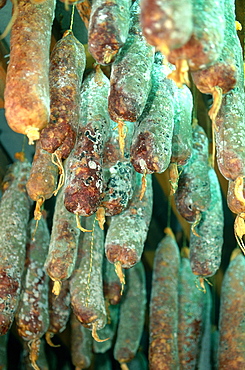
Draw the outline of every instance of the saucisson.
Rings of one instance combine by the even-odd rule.
[[[91,54],[98,63],[104,65],[112,63],[119,50],[125,42],[127,37],[129,26],[130,12],[131,0],[112,0],[108,1],[104,0],[93,0],[88,30],[88,40],[89,50]]]
[[[26,162],[15,162],[12,166],[12,182],[2,196],[0,204],[0,240],[2,247],[0,253],[0,258],[1,262],[0,269],[0,335],[6,334],[12,323],[19,302],[21,286],[21,281],[24,268],[26,248],[27,230],[27,226],[29,218],[30,207],[32,203],[26,192],[26,183],[29,176],[31,164]]]
[[[178,246],[173,235],[169,231],[159,244],[156,250],[154,260],[152,282],[152,288],[150,301],[149,328],[150,335],[149,356],[149,370],[174,370],[179,369],[178,346],[178,341],[177,337],[178,329],[178,284],[180,259]]]
[[[51,36],[51,29],[54,16],[55,4],[55,0],[47,0],[41,4],[35,4],[30,0],[18,0],[18,13],[17,18],[12,26],[10,60],[8,67],[4,97],[5,101],[5,112],[7,121],[11,129],[19,133],[27,135],[30,143],[38,139],[40,135],[39,131],[48,124],[50,111],[49,84],[48,74],[49,64],[49,52]]]
[[[83,74],[85,67],[85,51],[83,45],[76,39],[71,30],[65,32],[61,40],[56,43],[51,55],[49,75],[50,87],[50,120],[48,126],[43,129],[41,133],[41,144],[43,149],[51,153],[55,152],[58,148],[58,156],[63,159],[67,158],[75,143],[77,126],[78,126],[80,113],[80,90]]]

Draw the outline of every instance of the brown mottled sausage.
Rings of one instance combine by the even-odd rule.
[[[179,293],[178,339],[179,360],[181,369],[194,369],[197,364],[201,342],[203,327],[203,315],[204,301],[205,297],[204,292],[197,288],[195,284],[196,278],[191,269],[189,257],[182,258],[180,270]]]
[[[244,311],[245,301],[245,260],[244,255],[239,254],[231,261],[223,279],[221,291],[220,313],[219,324],[219,330],[220,334],[218,354],[218,370],[231,369],[243,369],[245,365],[244,349],[245,343],[245,339],[244,335],[245,329]]]
[[[131,150],[131,161],[136,171],[142,173],[164,172],[170,163],[171,152],[174,121],[174,90],[175,86],[173,81],[167,78],[169,70],[163,63],[163,56],[158,52],[155,56],[155,62],[153,66],[151,80],[152,78],[152,87],[142,114],[137,121],[135,125],[135,129],[132,141]]]
[[[151,218],[152,210],[152,190],[151,175],[147,175],[147,185],[145,193],[141,201],[139,197],[141,190],[142,175],[137,173],[136,182],[136,186],[134,194],[127,208],[118,215],[112,216],[109,228],[106,235],[105,246],[106,256],[111,263],[120,263],[123,268],[129,268],[136,264],[140,260],[143,250]]]
[[[172,50],[168,56],[170,63],[175,64],[181,59],[187,60],[190,70],[192,71],[205,68],[216,61],[221,53],[224,41],[225,16],[224,15],[224,0],[195,0],[193,3],[193,30],[190,39],[180,48]]]
[[[65,206],[69,212],[82,216],[92,215],[97,209],[102,199],[103,187],[102,161],[104,144],[106,140],[110,122],[107,107],[107,99],[109,87],[109,80],[98,67],[84,80],[81,96],[82,101],[80,122],[78,130],[76,144],[68,159],[65,186]]]
[[[238,177],[235,181],[230,180],[228,181],[227,200],[227,204],[229,208],[233,213],[237,214],[244,213],[245,211],[245,196],[244,181],[242,177]]]
[[[224,12],[225,18],[224,45],[221,53],[218,59],[209,67],[192,73],[192,77],[193,81],[199,90],[203,93],[213,95],[213,105],[209,112],[212,119],[215,119],[220,106],[222,94],[225,94],[234,88],[238,78],[239,78],[239,60],[241,52],[239,49],[241,49],[240,43],[235,26],[235,15],[234,2],[230,0],[224,0],[225,6]]]
[[[36,208],[34,214],[35,219],[40,219],[41,215],[40,208],[45,200],[51,198],[55,191],[57,183],[58,175],[58,168],[52,161],[51,154],[41,148],[40,139],[36,143],[36,148],[35,153],[32,164],[30,175],[26,185],[28,194],[32,200],[37,201]]]
[[[91,54],[98,63],[104,65],[110,64],[114,61],[115,57],[119,50],[125,42],[127,37],[129,26],[131,0],[112,0],[108,1],[104,0],[93,0],[88,30],[88,47]]]
[[[234,2],[226,0],[226,8],[229,11],[234,23],[230,25],[230,37],[229,39],[234,53],[237,72],[237,80],[234,88],[225,95],[223,97],[220,109],[217,115],[215,123],[215,143],[217,155],[217,163],[220,171],[224,177],[230,180],[234,180],[239,176],[243,177],[245,174],[244,162],[245,164],[245,153],[243,149],[245,144],[244,123],[244,74],[242,50],[235,28],[235,13]]]
[[[110,82],[110,91],[108,99],[108,108],[111,119],[118,123],[122,120],[134,122],[138,119],[144,108],[151,86],[151,72],[154,60],[154,47],[147,43],[143,35],[140,25],[140,9],[139,0],[136,0],[131,8],[130,15],[131,19],[129,33],[126,41],[124,45],[120,50],[112,66]]]
[[[190,0],[183,2],[177,0],[171,1],[144,0],[143,0],[141,2],[141,23],[144,35],[146,38],[147,42],[163,52],[167,53],[171,50],[183,46],[189,39],[191,35],[193,27],[192,10],[192,1]]]
[[[39,222],[37,227],[35,218],[30,221],[28,231],[28,238],[26,259],[25,268],[25,276],[23,280],[23,285],[21,293],[19,305],[15,316],[15,320],[18,333],[20,337],[29,342],[30,346],[30,359],[34,367],[35,366],[39,353],[41,343],[40,338],[44,335],[48,328],[49,324],[48,301],[48,276],[44,269],[44,264],[49,245],[50,235],[45,218],[43,217]]]
[[[159,244],[156,250],[154,260],[152,282],[152,288],[150,302],[149,330],[150,334],[149,357],[149,370],[175,370],[179,368],[178,347],[178,285],[180,258],[178,246],[173,235],[167,234]]]
[[[80,231],[77,227],[76,218],[72,213],[68,212],[64,205],[64,187],[62,187],[57,196],[54,213],[51,237],[47,258],[45,264],[46,270],[51,279],[56,282],[56,287],[60,286],[60,282],[69,278],[70,277],[75,266],[75,262],[77,257],[78,240],[79,240]],[[66,169],[66,162],[65,164],[65,171]],[[55,286],[54,291],[55,293]]]
[[[0,335],[6,334],[12,323],[19,302],[22,276],[24,269],[26,249],[27,229],[29,218],[30,207],[32,202],[28,196],[26,189],[26,184],[29,174],[31,165],[27,162],[15,162],[12,166],[12,170],[13,178],[11,183],[1,198],[0,207],[0,240],[1,244],[0,257],[1,264],[0,265]]]
[[[107,317],[103,292],[102,270],[103,264],[104,242],[104,234],[95,218],[95,214],[85,219],[85,227],[90,230],[93,229],[92,233],[85,233],[79,245],[79,254],[76,267],[70,280],[70,284],[71,302],[73,311],[81,323],[86,327],[92,330],[93,337],[96,337],[96,330],[102,329],[105,325],[107,321]]]
[[[80,111],[80,90],[83,74],[85,67],[85,51],[83,45],[76,39],[71,30],[65,32],[61,40],[56,43],[51,55],[49,76],[50,86],[50,97],[51,101],[50,110],[50,118],[49,125],[42,130],[40,140],[43,149],[51,153],[55,152],[59,148],[58,154],[60,158],[67,158],[75,143],[77,126],[79,121]]]
[[[89,24],[90,16],[91,14],[92,0],[85,0],[82,2],[80,2],[76,4],[76,8],[81,18],[84,23],[86,28],[88,28]]]
[[[55,4],[55,0],[47,0],[41,4],[35,4],[30,0],[18,0],[18,13],[17,18],[12,26],[10,52],[10,60],[7,72],[5,93],[4,94],[6,119],[11,129],[19,133],[27,135],[30,143],[39,138],[39,131],[47,125],[49,120],[50,107],[49,88],[48,74],[49,62],[49,52],[51,36],[51,29],[54,16]]]

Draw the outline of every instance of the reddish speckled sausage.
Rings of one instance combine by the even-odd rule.
[[[103,187],[103,179],[102,166],[103,150],[109,129],[110,122],[107,107],[107,99],[109,87],[109,80],[98,67],[86,79],[83,84],[81,99],[82,100],[80,124],[78,130],[76,144],[68,159],[65,186],[65,206],[67,210],[77,215],[84,216],[92,215],[97,209],[102,199]]]
[[[192,10],[192,1],[190,0],[183,2],[176,0],[167,1],[147,0],[141,0],[141,23],[144,35],[146,38],[147,42],[156,47],[163,52],[167,53],[171,50],[183,46],[189,39],[191,35],[193,27]]]
[[[29,224],[27,249],[25,269],[26,269],[18,309],[15,316],[16,325],[19,336],[30,343],[31,343],[30,354],[31,363],[35,364],[39,353],[40,345],[40,338],[44,335],[48,328],[49,324],[48,301],[48,276],[44,269],[44,264],[49,244],[50,236],[47,224],[45,218],[43,218],[39,221],[37,229],[36,226],[36,220],[32,219]]]
[[[40,208],[45,200],[51,198],[54,193],[56,189],[57,182],[58,176],[58,168],[52,161],[51,154],[41,148],[40,139],[36,143],[36,148],[35,153],[32,164],[30,175],[26,185],[28,194],[32,200],[37,201],[36,208],[34,214],[35,219],[40,219],[41,215]]]
[[[51,55],[49,76],[50,86],[50,90],[51,108],[49,125],[42,130],[41,135],[41,140],[42,148],[48,152],[52,153],[59,149],[58,154],[60,158],[67,158],[75,143],[77,126],[79,121],[80,111],[80,89],[86,61],[84,46],[78,41],[70,30],[65,32],[61,40],[56,43]]]
[[[8,67],[4,97],[6,118],[9,125],[14,131],[27,135],[30,143],[39,138],[39,131],[47,125],[49,120],[50,106],[48,73],[49,63],[49,54],[51,35],[51,29],[54,16],[55,4],[55,0],[47,0],[41,4],[35,4],[30,0],[18,0],[18,13],[17,18],[12,26],[10,60]]]
[[[224,45],[221,54],[214,64],[213,64],[207,68],[192,73],[192,77],[193,81],[199,90],[203,93],[213,95],[213,107],[211,108],[209,113],[212,119],[215,118],[221,104],[222,94],[225,94],[234,88],[238,78],[239,78],[239,63],[241,52],[241,48],[237,33],[235,26],[235,12],[233,0],[224,0],[225,4],[225,8],[224,12],[226,21],[224,35]]]
[[[180,259],[178,246],[173,235],[167,234],[159,244],[155,252],[152,281],[152,288],[150,302],[150,314],[149,318],[150,322],[149,327],[150,336],[149,357],[149,370],[175,370],[179,368],[178,347],[178,340],[177,336],[178,330],[178,284]]]
[[[113,62],[120,48],[125,42],[127,37],[129,26],[131,0],[112,0],[108,1],[104,0],[93,0],[88,30],[88,45],[90,53],[99,64],[105,65]]]
[[[175,49],[170,52],[168,59],[172,64],[178,63],[178,60],[187,60],[190,70],[194,71],[196,70],[205,68],[216,61],[221,53],[224,42],[224,30],[225,26],[224,5],[224,0],[195,0],[193,3],[193,30],[190,39],[180,48]]]

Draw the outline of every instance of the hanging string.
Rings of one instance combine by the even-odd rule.
[[[71,18],[70,27],[70,31],[72,31],[74,20],[74,13],[75,5],[72,6]]]

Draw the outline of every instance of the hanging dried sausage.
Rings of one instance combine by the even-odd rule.
[[[5,103],[5,113],[7,121],[11,129],[19,133],[27,135],[31,144],[40,137],[39,131],[47,125],[49,120],[50,107],[49,88],[48,74],[49,62],[49,52],[51,36],[51,29],[54,16],[55,0],[47,0],[41,4],[35,4],[30,0],[18,0],[18,13],[17,18],[12,26],[10,60],[8,67],[6,81],[6,86],[4,95]]]

